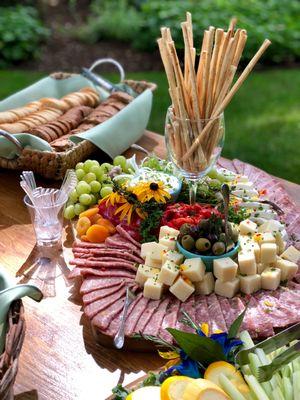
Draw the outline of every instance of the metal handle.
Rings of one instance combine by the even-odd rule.
[[[14,144],[20,153],[21,154],[23,150],[23,147],[19,140],[11,134],[5,131],[0,129],[0,136],[2,136],[6,138],[9,141]]]
[[[118,70],[120,74],[120,82],[122,82],[125,78],[125,72],[121,64],[117,61],[111,58],[101,58],[103,59],[99,59],[94,62],[89,69],[91,72],[99,65],[107,63],[110,64],[112,64],[117,67]]]

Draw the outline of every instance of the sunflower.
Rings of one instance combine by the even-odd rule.
[[[152,199],[159,203],[166,203],[166,199],[169,199],[171,196],[169,192],[164,189],[164,187],[163,182],[159,181],[160,182],[142,182],[133,189],[133,193],[135,193],[139,201],[143,203],[144,202],[150,201]]]

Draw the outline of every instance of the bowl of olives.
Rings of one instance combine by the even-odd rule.
[[[233,257],[238,251],[239,247],[238,238],[239,232],[238,228],[235,224],[228,222],[227,229],[227,237],[225,231],[225,221],[220,216],[213,215],[208,219],[202,219],[197,225],[183,224],[180,229],[180,233],[177,242],[177,249],[187,258],[201,258],[205,264],[207,271],[212,271],[214,259],[229,257]]]

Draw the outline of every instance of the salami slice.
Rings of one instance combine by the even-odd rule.
[[[236,317],[235,313],[230,304],[227,298],[223,297],[218,297],[218,299],[222,312],[227,328],[227,332],[228,331],[230,327],[236,318]]]
[[[126,336],[130,336],[135,332],[135,328],[141,316],[147,307],[148,303],[149,303],[149,299],[145,298],[141,293],[139,297],[140,298],[136,298],[135,303],[135,305],[129,317],[126,321],[125,326],[125,334]]]
[[[120,285],[121,281],[118,277],[116,278],[111,278],[91,277],[87,276],[83,282],[81,286],[80,291],[81,294],[85,294],[95,290],[97,290],[101,288],[108,288]]]
[[[91,303],[95,302],[106,297],[110,296],[115,293],[119,291],[125,284],[126,283],[122,282],[117,286],[113,286],[108,288],[104,288],[98,289],[83,295],[82,299],[84,304],[84,306],[86,306]]]
[[[83,268],[75,268],[76,272],[76,276],[80,276],[80,275],[84,277],[88,275],[94,276],[107,277],[117,277],[121,279],[122,278],[128,278],[134,280],[135,275],[127,271],[125,271],[121,269],[111,269],[113,270],[103,269],[87,268],[81,267]],[[74,270],[70,273],[72,274]]]
[[[132,264],[130,264],[121,260],[112,262],[113,261],[105,261],[85,259],[79,259],[77,258],[70,261],[70,265],[75,265],[78,267],[89,268],[89,267],[97,269],[98,268],[108,269],[123,268],[130,271],[135,272],[136,272],[136,267]]]
[[[157,336],[160,330],[164,316],[166,312],[167,307],[170,301],[170,297],[166,297],[161,303],[156,311],[152,316],[150,320],[143,331],[143,333],[150,335]]]
[[[134,329],[135,332],[138,333],[143,331],[143,330],[158,307],[160,303],[160,300],[150,300],[147,305],[146,309],[144,311],[141,315]]]
[[[96,315],[94,317],[91,322],[94,326],[98,328],[105,333],[107,333],[105,331],[108,327],[111,322],[114,318],[116,316],[122,312],[124,305],[125,300],[125,296],[124,296],[118,300],[105,309],[100,312]]]
[[[183,318],[184,318],[184,314],[181,312],[183,311],[187,312],[193,321],[195,321],[195,300],[194,296],[190,296],[190,298],[185,302],[181,303],[178,320],[176,324],[176,328],[187,332],[195,332],[193,331],[195,330],[179,321]]]
[[[196,311],[195,312],[195,320],[196,324],[201,326],[201,324],[206,323],[209,325],[210,331],[211,331],[210,317],[209,316],[207,303],[206,298],[206,296],[205,296],[199,295],[201,296],[195,296]]]
[[[161,327],[159,332],[159,336],[165,340],[172,342],[172,337],[166,329],[167,328],[175,328],[176,326],[177,321],[181,302],[177,299],[175,299],[171,301],[163,319]]]
[[[119,291],[107,297],[103,298],[84,306],[84,312],[87,316],[87,317],[91,319],[97,314],[101,311],[107,308],[112,304],[116,302],[120,298],[124,297],[126,290],[123,286]]]
[[[210,324],[211,322],[211,328],[213,332],[217,330],[226,331],[227,331],[226,323],[225,322],[221,309],[220,305],[217,298],[215,294],[214,293],[206,297],[208,298],[207,299],[208,309]]]
[[[121,225],[118,225],[116,228],[116,229],[120,235],[132,243],[137,247],[140,248],[141,246],[141,244],[134,239]]]
[[[246,310],[244,321],[248,331],[250,332],[251,336],[258,337],[256,336],[262,337],[266,337],[273,336],[274,334],[273,326],[272,322],[270,318],[266,318],[264,313],[259,306],[259,302],[257,300],[254,296],[249,296],[249,299],[246,300],[245,298],[241,299],[247,307],[247,312]]]

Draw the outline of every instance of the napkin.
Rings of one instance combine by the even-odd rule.
[[[20,133],[11,135],[18,139],[21,144],[23,148],[29,148],[38,150],[43,151],[53,151],[49,143],[42,139],[33,135],[26,133],[24,134]],[[17,148],[14,144],[4,137],[0,137],[0,157],[8,159],[12,159],[19,155],[19,152]]]
[[[124,152],[129,146],[137,141],[142,136],[147,125],[150,116],[152,104],[152,93],[150,89],[147,89],[124,108],[108,120],[97,126],[87,131],[70,137],[70,138],[74,143],[78,143],[83,140],[88,140],[106,153],[112,158]]]

